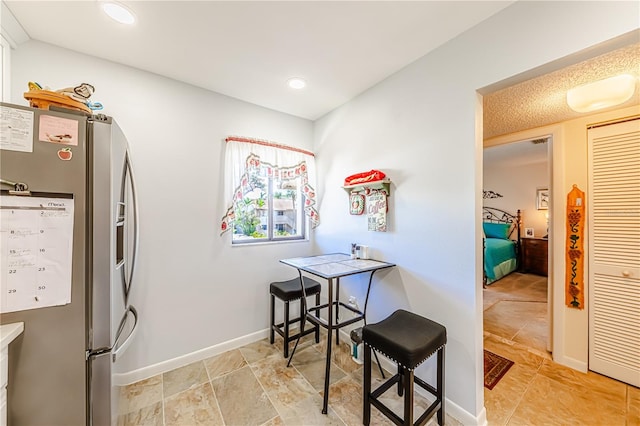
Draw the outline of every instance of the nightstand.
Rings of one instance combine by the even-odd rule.
[[[544,276],[548,276],[548,239],[538,238],[521,238],[522,250],[522,272],[527,273],[531,273]]]

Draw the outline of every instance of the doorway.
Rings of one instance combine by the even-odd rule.
[[[517,267],[503,277],[487,285],[483,292],[483,323],[485,332],[522,345],[539,352],[549,359],[552,348],[552,286],[549,250],[550,245],[549,218],[550,214],[552,135],[541,135],[523,140],[515,136],[498,145],[484,148],[483,173],[483,207],[496,208],[513,215],[520,214],[520,226],[516,227],[510,238],[516,245]]]

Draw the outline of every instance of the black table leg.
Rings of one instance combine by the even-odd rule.
[[[335,324],[339,324],[339,313],[340,307],[339,309],[340,283],[340,277],[336,278],[336,305],[335,320]],[[337,329],[336,334],[336,344],[338,348],[339,346],[339,338],[340,332],[339,334],[339,329]]]
[[[333,305],[333,279],[329,278],[328,281],[328,313],[327,318],[328,324],[327,333],[328,331],[327,342],[326,365],[325,376],[324,393],[322,413],[327,415],[328,409],[329,386],[330,380],[331,354],[333,323],[333,311],[332,313]]]

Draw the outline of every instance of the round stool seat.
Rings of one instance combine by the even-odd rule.
[[[446,328],[435,322],[423,317],[404,310],[397,310],[387,318],[377,323],[364,326],[362,332],[362,339],[367,345],[391,358],[404,367],[412,370],[428,358],[435,352],[446,344]]]
[[[286,281],[270,283],[270,293],[284,301],[290,301],[302,298],[303,296],[299,278],[296,278]],[[303,277],[303,281],[306,295],[308,296],[320,293],[321,289],[321,284],[314,280],[307,277]]]

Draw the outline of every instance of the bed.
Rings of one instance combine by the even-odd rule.
[[[484,266],[483,283],[485,286],[494,282],[517,270],[520,264],[521,231],[520,227],[521,223],[521,212],[519,209],[515,215],[500,209],[489,207],[483,207],[482,213],[484,237],[484,255],[483,253]]]

